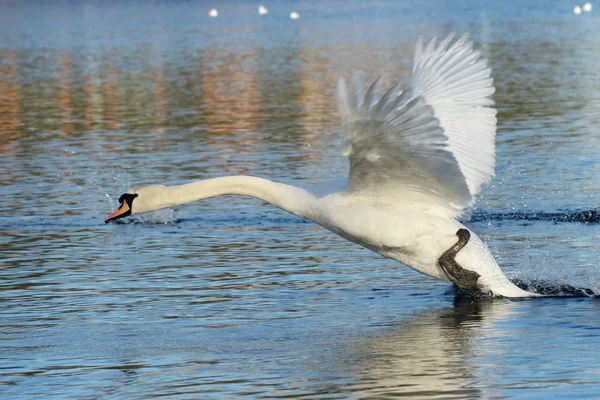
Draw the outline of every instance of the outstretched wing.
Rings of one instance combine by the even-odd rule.
[[[489,182],[494,172],[495,150],[496,112],[489,97],[494,91],[490,70],[479,52],[473,50],[472,44],[465,35],[451,45],[452,34],[440,43],[434,38],[424,47],[420,39],[416,46],[413,70],[409,87],[401,93],[397,83],[379,98],[380,79],[376,80],[365,93],[358,77],[353,76],[348,90],[343,79],[339,79],[337,97],[347,144],[344,154],[350,158],[350,171],[346,193],[375,197],[379,201],[398,203],[419,203],[425,207],[438,206],[448,209],[455,215],[472,203],[482,184]]]

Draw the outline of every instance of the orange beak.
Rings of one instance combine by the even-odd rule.
[[[118,208],[106,218],[105,223],[108,223],[117,219],[125,217],[130,215],[131,211],[129,206],[126,201],[123,201],[120,206],[119,208]]]

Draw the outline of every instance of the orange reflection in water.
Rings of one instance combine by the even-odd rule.
[[[93,92],[92,77],[87,75],[83,77],[82,91],[84,100],[83,113],[83,130],[87,131],[91,130],[95,120],[93,112],[93,98],[92,100]]]
[[[204,52],[202,58],[203,64],[212,66],[211,70],[202,74],[202,88],[204,108],[202,114],[203,122],[210,136],[231,135],[238,133],[256,133],[259,123],[259,108],[260,100],[258,90],[258,75],[256,65],[251,53],[225,53],[215,50]],[[256,142],[255,138],[251,138],[249,142]]]
[[[210,66],[210,71],[202,73],[202,101],[203,105],[201,117],[202,125],[206,128],[207,135],[205,144],[218,153],[221,160],[225,161],[233,158],[236,154],[254,151],[256,144],[261,142],[258,132],[260,125],[260,100],[258,72],[254,56],[256,48],[246,53],[238,53],[224,52],[220,50],[207,51],[202,54],[202,65]],[[245,174],[252,172],[244,168],[233,168],[224,163],[222,172],[229,173]]]
[[[167,120],[166,116],[165,99],[165,76],[160,53],[155,58],[156,73],[155,74],[155,102],[154,106],[155,126],[158,133],[161,134],[165,134],[165,124]]]
[[[17,67],[16,63],[17,55],[16,51],[5,51],[0,53],[0,148],[0,153],[4,154],[9,151],[9,146],[19,135],[18,131],[20,124],[19,114],[20,110],[20,87],[17,81]]]
[[[61,122],[60,129],[63,133],[70,134],[75,130],[72,123],[73,109],[71,87],[69,81],[69,77],[71,70],[71,66],[69,53],[65,50],[61,50],[59,58],[59,84],[58,101],[60,112],[60,116]]]
[[[21,124],[19,119],[20,105],[20,87],[16,79],[17,75],[17,65],[16,63],[17,55],[15,51],[0,52],[0,153],[2,156],[2,168],[0,168],[0,182],[5,183],[16,179],[15,172],[15,167],[17,147],[16,142],[19,136],[19,128]]]
[[[108,54],[105,60],[104,69],[104,78],[102,86],[102,90],[104,101],[104,113],[103,124],[106,131],[108,142],[107,140],[106,147],[112,149],[119,147],[118,146],[117,142],[120,138],[113,132],[118,128],[117,115],[118,100],[117,97],[117,81],[119,72],[114,65],[115,64],[114,57]]]
[[[108,56],[105,62],[104,69],[104,74],[105,74],[102,88],[104,100],[104,128],[108,130],[114,130],[118,128],[117,117],[117,85],[118,71],[114,66],[114,57]]]
[[[298,100],[298,106],[301,111],[302,117],[298,122],[299,126],[303,129],[303,136],[308,143],[312,142],[316,135],[333,127],[337,126],[338,122],[334,90],[336,77],[328,66],[329,61],[322,58],[318,54],[323,50],[313,47],[308,47],[300,49],[300,56],[302,60],[301,67],[297,78],[300,85]]]

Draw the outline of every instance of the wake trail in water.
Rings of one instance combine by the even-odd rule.
[[[524,290],[542,295],[546,298],[550,297],[581,298],[600,298],[600,293],[591,289],[578,287],[563,283],[557,283],[545,280],[510,279],[512,283]],[[453,286],[452,291],[457,298],[488,298],[492,297],[491,295],[479,292],[461,289],[454,285]]]
[[[287,225],[290,224],[301,224],[309,222],[294,216],[287,216],[275,217],[262,215],[258,216],[229,216],[221,218],[208,217],[204,216],[197,216],[182,218],[177,217],[173,210],[166,209],[151,213],[142,215],[137,215],[132,218],[122,219],[114,222],[113,224],[162,224],[195,223],[210,224],[218,226],[223,225],[232,224],[266,225],[277,224]],[[547,212],[520,212],[498,213],[482,211],[474,211],[468,222],[499,221],[546,221],[559,223],[582,223],[591,224],[600,223],[600,212],[593,210],[573,211],[565,210],[567,211]]]
[[[596,223],[600,223],[600,212],[593,210],[584,210],[582,211],[545,212],[521,212],[499,213],[491,213],[483,211],[477,211],[472,213],[470,220],[470,222],[495,221],[511,220],[518,221],[539,221],[562,222]]]
[[[578,298],[588,297],[593,298],[600,297],[600,294],[588,288],[583,288],[575,287],[571,285],[562,283],[554,283],[549,281],[539,280],[510,279],[514,284],[524,290],[540,294],[549,297],[580,297]]]

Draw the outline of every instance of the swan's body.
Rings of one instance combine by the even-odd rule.
[[[408,89],[401,93],[397,84],[379,98],[379,78],[365,94],[359,79],[352,79],[349,92],[343,80],[338,83],[338,102],[347,143],[344,153],[350,159],[350,174],[345,188],[341,190],[318,191],[300,188],[250,176],[235,176],[210,179],[179,186],[156,185],[133,189],[120,198],[121,207],[108,217],[107,222],[121,217],[184,204],[206,198],[230,194],[247,195],[261,199],[291,213],[314,222],[347,239],[432,277],[461,284],[447,272],[453,266],[440,260],[457,242],[459,230],[466,228],[456,219],[471,205],[482,184],[489,182],[493,174],[495,155],[496,112],[489,97],[494,92],[489,67],[464,36],[451,45],[452,35],[438,44],[435,38],[425,46],[417,44],[413,73]],[[483,292],[509,297],[528,297],[537,295],[521,290],[507,279],[481,240],[473,233],[450,257],[459,270],[476,276],[471,286]]]

